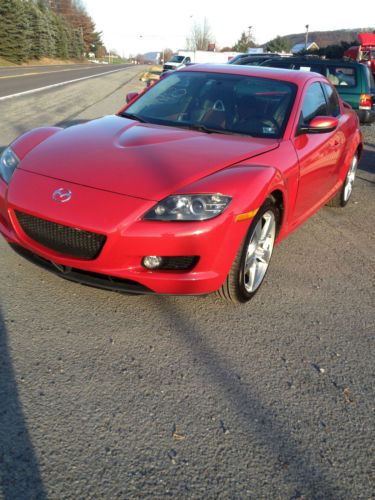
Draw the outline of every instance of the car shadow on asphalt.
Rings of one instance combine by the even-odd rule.
[[[208,382],[220,393],[224,396],[242,424],[243,431],[256,437],[267,452],[275,457],[275,461],[285,470],[284,477],[286,484],[290,484],[295,490],[295,495],[291,498],[340,498],[340,486],[333,483],[328,476],[328,471],[312,458],[314,450],[309,450],[301,445],[284,426],[280,424],[270,408],[267,408],[250,385],[243,383],[226,359],[211,348],[196,328],[196,324],[188,319],[186,314],[173,300],[163,296],[163,300],[157,300],[157,304],[172,326],[178,336],[178,340],[183,342],[188,350],[207,368],[208,376]]]
[[[371,184],[375,184],[375,181],[365,177],[361,175],[361,172],[367,172],[365,173],[375,174],[375,150],[373,145],[365,143],[365,148],[363,155],[359,164],[357,174],[357,178],[361,180]],[[369,145],[371,148],[373,149],[369,149]]]
[[[18,498],[36,498],[40,500],[46,499],[47,495],[43,484],[36,454],[31,440],[22,406],[18,393],[16,377],[12,362],[12,358],[5,323],[0,308],[0,496],[6,500]]]
[[[370,173],[375,174],[375,150],[373,145],[367,144],[365,142],[365,147],[358,169]],[[370,146],[373,149],[369,149]]]

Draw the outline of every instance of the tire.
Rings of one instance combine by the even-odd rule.
[[[271,258],[275,240],[280,222],[280,211],[273,199],[268,198],[259,210],[253,220],[233,263],[230,271],[225,281],[221,287],[217,292],[220,298],[236,304],[248,302],[255,294],[259,289],[263,281],[269,266]]]
[[[352,194],[355,177],[358,164],[358,154],[356,153],[353,157],[352,161],[349,168],[347,175],[340,189],[337,193],[327,204],[327,206],[334,207],[342,207],[346,206]]]

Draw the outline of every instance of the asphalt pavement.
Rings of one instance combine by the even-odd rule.
[[[81,64],[59,65],[20,67],[0,67],[0,100],[24,93],[47,87],[82,78],[92,77],[121,70],[129,66],[128,64],[118,65],[112,65],[92,64]]]
[[[127,296],[77,285],[63,280],[21,259],[0,239],[0,499],[118,498],[365,499],[375,498],[375,338],[374,299],[375,127],[364,129],[366,148],[351,201],[345,209],[324,208],[276,248],[267,279],[253,301],[242,307],[229,306],[212,296],[200,297]],[[0,147],[31,127],[50,125],[70,126],[120,109],[128,92],[142,87],[138,79],[141,69],[132,67],[120,72],[1,102]]]

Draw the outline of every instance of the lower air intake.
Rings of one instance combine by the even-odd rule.
[[[19,211],[15,211],[18,222],[24,232],[29,238],[46,247],[61,254],[72,257],[89,260],[94,259],[98,256],[105,242],[106,236],[59,224],[24,213]]]

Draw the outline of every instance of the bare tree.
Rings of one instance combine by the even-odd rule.
[[[213,43],[215,40],[212,34],[207,18],[204,18],[203,23],[200,24],[196,22],[194,24],[189,35],[186,40],[186,46],[188,50],[207,50],[210,43]]]
[[[164,53],[164,59],[163,63],[164,63],[170,59],[172,57],[173,53],[172,49],[168,48],[164,48],[162,56],[161,54],[161,58],[162,60],[163,56]]]

